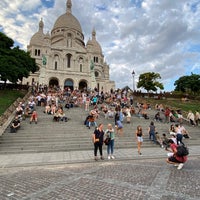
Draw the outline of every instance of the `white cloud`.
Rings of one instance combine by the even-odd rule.
[[[138,79],[139,74],[152,70],[161,74],[162,80],[167,90],[173,89],[172,81],[187,73],[199,73],[199,66],[200,58],[199,54],[200,48],[200,43],[199,39],[200,35],[200,20],[200,2],[197,0],[178,0],[174,1],[164,0],[140,0],[130,1],[118,0],[114,1],[102,0],[97,0],[93,1],[87,0],[72,0],[72,13],[80,21],[85,38],[85,43],[91,36],[92,29],[95,28],[97,33],[96,37],[101,46],[107,62],[110,66],[110,74],[112,79],[116,81],[116,87],[132,86],[132,74],[133,68]],[[43,18],[45,32],[51,31],[57,18],[66,11],[66,0],[55,0],[54,7],[47,7],[42,0],[17,0],[13,1],[7,0],[0,0],[0,7],[3,8],[0,13],[0,24],[7,35],[19,43],[25,48],[28,44],[32,35],[38,30],[39,19]],[[192,50],[193,46],[197,47],[195,51]],[[46,5],[49,2],[45,1]]]

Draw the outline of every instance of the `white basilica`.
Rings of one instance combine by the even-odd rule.
[[[72,89],[78,89],[82,90],[83,88],[92,89],[96,88],[100,91],[108,92],[112,89],[115,89],[115,81],[110,81],[109,68],[108,64],[104,60],[104,56],[102,53],[102,49],[96,38],[96,31],[92,30],[92,39],[88,40],[86,46],[85,44],[81,26],[78,20],[72,13],[72,4],[71,0],[67,0],[66,7],[66,13],[62,14],[55,22],[51,33],[43,33],[44,24],[42,20],[39,23],[39,30],[33,35],[27,48],[33,58],[35,58],[36,62],[39,67],[39,71],[29,76],[29,78],[23,80],[23,84],[30,84],[34,83],[52,86],[59,86],[62,88],[69,87]]]

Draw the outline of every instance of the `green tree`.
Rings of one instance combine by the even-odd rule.
[[[140,74],[139,78],[139,82],[137,84],[137,88],[143,88],[148,91],[147,92],[151,91],[155,91],[154,92],[158,90],[158,88],[163,89],[164,89],[164,85],[157,80],[162,78],[161,77],[159,73],[150,72],[146,72],[148,73]]]
[[[192,72],[190,76],[183,76],[181,77],[177,80],[176,80],[174,84],[176,87],[175,86],[175,91],[179,91],[184,93],[186,92],[190,92],[194,94],[196,94],[200,92],[200,75],[194,74]]]
[[[0,49],[9,49],[14,45],[14,41],[10,38],[6,36],[6,35],[1,32],[0,33]]]
[[[39,69],[37,65],[36,64],[35,59],[31,58],[29,52],[25,52],[24,50],[19,49],[19,47],[13,47],[14,43],[15,42],[4,34],[0,32],[0,78],[5,82],[8,80],[14,83],[18,83],[16,82],[21,81],[24,77],[26,78],[28,77],[30,72],[34,73],[35,72]]]

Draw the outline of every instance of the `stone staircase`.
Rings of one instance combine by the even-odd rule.
[[[73,108],[69,109],[65,109],[66,116],[71,119],[67,122],[53,122],[53,116],[43,113],[44,107],[37,107],[37,111],[39,116],[38,124],[30,124],[28,119],[21,121],[21,127],[16,134],[10,133],[8,127],[0,138],[0,154],[19,153],[45,152],[88,150],[93,149],[93,143],[92,145],[91,135],[94,130],[94,126],[89,129],[84,125],[84,121],[88,113],[82,108],[78,107]],[[142,125],[144,134],[145,134],[144,139],[143,147],[149,147],[156,146],[152,142],[148,140],[147,130],[151,120],[152,120],[155,113],[153,110],[149,110],[150,120],[141,119],[134,115],[132,117],[130,125],[124,122],[124,134],[122,137],[116,136],[115,143],[115,148],[131,148],[136,147],[135,131],[138,124]],[[192,139],[185,139],[186,144],[191,145],[199,145],[200,140],[198,134],[199,136],[199,127],[192,127],[188,125],[184,125],[189,131],[191,133]],[[155,122],[155,124],[159,133],[167,133],[169,128],[169,124]],[[108,123],[112,123],[114,126],[114,119],[105,119],[101,113],[97,123],[103,123],[105,130]]]

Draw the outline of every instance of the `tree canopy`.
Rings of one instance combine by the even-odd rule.
[[[193,92],[191,93],[195,94],[200,92],[200,75],[194,74],[193,73],[189,76],[183,76],[179,78],[179,79],[175,81],[174,85],[176,86],[175,89],[175,91],[188,92]]]
[[[137,88],[143,88],[148,91],[147,92],[151,91],[155,91],[154,92],[158,90],[158,88],[163,89],[164,89],[164,85],[157,80],[162,78],[161,77],[159,73],[150,72],[146,72],[148,73],[140,74],[139,78],[139,82],[137,84]]]
[[[35,72],[39,69],[37,65],[36,64],[35,59],[31,58],[29,52],[25,52],[24,50],[19,49],[19,47],[13,47],[14,43],[12,39],[8,37],[4,34],[0,32],[0,79],[6,82],[8,80],[14,83],[18,83],[16,82],[21,81],[24,77],[26,78],[28,77],[30,72],[34,73]]]

